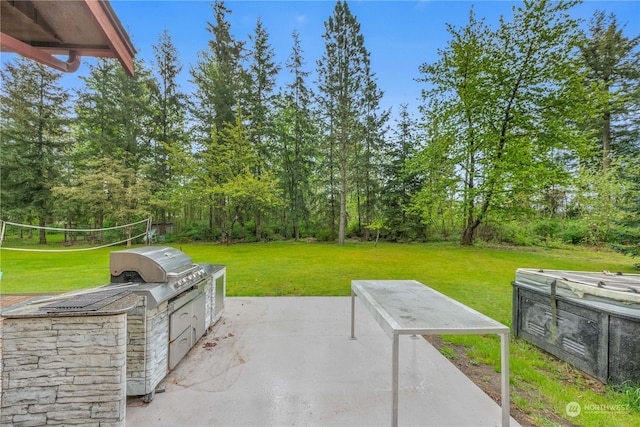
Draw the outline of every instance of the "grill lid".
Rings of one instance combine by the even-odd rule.
[[[164,282],[168,282],[171,276],[176,276],[195,267],[196,266],[190,257],[183,252],[170,247],[164,247],[147,246],[138,248],[112,252],[110,254],[110,266],[111,280],[113,283],[140,280],[149,283],[154,282],[159,283]],[[137,276],[130,273],[137,273]]]

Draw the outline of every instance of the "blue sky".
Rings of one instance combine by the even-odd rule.
[[[458,27],[466,25],[472,3],[477,15],[495,27],[501,14],[509,20],[512,15],[511,8],[522,2],[502,0],[481,1],[383,1],[362,0],[347,2],[360,23],[366,46],[371,54],[372,66],[377,75],[379,88],[384,90],[383,107],[392,107],[396,111],[401,103],[407,103],[414,109],[419,103],[421,85],[414,80],[419,77],[418,67],[423,63],[436,61],[438,49],[444,48],[449,38],[445,22]],[[206,30],[207,22],[214,20],[209,0],[164,1],[152,0],[111,0],[112,5],[138,52],[138,56],[149,64],[153,56],[152,45],[156,43],[161,32],[166,28],[171,36],[178,51],[184,68],[180,80],[183,92],[193,88],[188,82],[190,65],[195,63],[199,51],[206,49],[211,36]],[[324,23],[333,11],[335,1],[265,1],[229,0],[224,3],[232,12],[229,18],[232,33],[238,40],[247,40],[249,34],[253,34],[257,18],[261,17],[279,62],[284,65],[291,51],[293,30],[298,30],[308,69],[313,73],[311,79],[315,78],[316,61],[323,54]],[[625,34],[631,37],[640,34],[640,1],[602,1],[591,0],[575,7],[571,16],[588,21],[596,9],[615,13],[619,23],[627,23]],[[74,75],[65,78],[66,84],[77,86],[77,75],[86,75],[88,67],[84,65]],[[289,76],[283,70],[279,82],[289,82]]]

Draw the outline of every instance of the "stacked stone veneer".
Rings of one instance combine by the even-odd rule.
[[[126,399],[125,395],[127,323],[126,313],[105,315],[64,317],[66,316],[3,318],[2,387],[0,411],[0,426],[65,425],[102,426],[123,426],[125,422]]]
[[[168,303],[164,302],[152,309],[148,309],[143,298],[135,308],[128,313],[127,376],[126,393],[133,396],[146,395],[154,392],[156,385],[168,374],[169,328]]]

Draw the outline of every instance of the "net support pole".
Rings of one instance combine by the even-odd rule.
[[[6,222],[2,220],[0,220],[1,227],[0,228],[0,247],[2,247],[2,244],[5,232],[6,224]]]
[[[146,241],[147,246],[150,246],[151,244],[151,237],[150,233],[151,229],[151,218],[150,216],[147,220],[147,224],[146,235],[147,236]]]

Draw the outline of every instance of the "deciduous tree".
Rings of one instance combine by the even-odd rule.
[[[566,14],[575,2],[545,1],[524,1],[523,7],[515,7],[512,22],[501,19],[499,28],[492,30],[471,13],[469,22],[462,30],[449,26],[452,39],[435,63],[421,65],[422,81],[427,84],[423,92],[425,119],[433,130],[425,149],[446,153],[445,160],[453,167],[447,168],[452,174],[444,179],[455,179],[460,193],[455,197],[462,202],[462,244],[470,245],[479,226],[487,221],[490,213],[510,208],[519,209],[518,202],[540,193],[547,187],[568,180],[569,161],[584,153],[588,141],[578,124],[591,109],[584,92],[584,82],[574,53],[578,42],[577,24]]]

